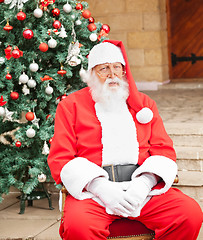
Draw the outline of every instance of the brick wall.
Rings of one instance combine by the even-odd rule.
[[[163,82],[168,80],[168,66],[167,43],[166,11],[166,0],[99,0],[85,0],[88,2],[90,10],[95,20],[107,24],[111,27],[109,38],[123,41],[127,50],[132,72],[136,82]]]

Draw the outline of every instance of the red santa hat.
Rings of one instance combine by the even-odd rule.
[[[129,86],[129,96],[127,100],[127,102],[130,106],[131,108],[135,110],[137,119],[139,123],[145,124],[149,123],[152,120],[153,116],[153,112],[148,108],[144,106],[142,101],[140,97],[140,93],[137,88],[131,72],[127,56],[124,45],[122,41],[114,40],[105,40],[105,41],[101,43],[94,46],[90,52],[89,56],[88,57],[88,70],[92,69],[95,66],[99,64],[108,63],[118,62],[122,63],[125,67],[126,72],[126,76]]]

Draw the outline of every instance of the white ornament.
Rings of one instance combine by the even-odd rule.
[[[36,114],[34,112],[34,119],[31,121],[33,124],[34,125],[39,129],[39,124],[40,118],[36,118]]]
[[[6,112],[4,108],[0,106],[0,116],[3,117],[4,117],[4,116]]]
[[[65,29],[63,25],[62,24],[61,30],[59,34],[59,37],[63,38],[67,37],[67,34]]]
[[[42,153],[44,155],[48,155],[49,153],[49,148],[47,143],[45,140]]]
[[[14,113],[15,112],[10,112],[5,106],[5,115],[3,121],[3,122],[7,121],[5,120],[13,122],[14,121],[12,117],[12,116]]]
[[[0,64],[3,64],[5,62],[5,58],[4,57],[0,57]]]
[[[51,95],[53,92],[53,88],[52,87],[48,85],[45,90],[45,93],[49,95]]]
[[[66,3],[63,7],[63,11],[67,13],[69,13],[73,10],[72,9],[71,5],[67,3],[67,5]]]
[[[24,71],[23,74],[20,75],[19,80],[19,84],[23,84],[27,83],[29,79],[28,75],[24,74],[26,73]]]
[[[30,128],[26,131],[27,138],[28,137],[29,138],[33,138],[34,137],[36,133],[34,129],[32,127]]]
[[[48,42],[48,46],[51,48],[55,48],[57,45],[57,41],[55,39],[51,38]]]
[[[71,17],[74,21],[76,17],[74,14],[73,15],[72,13]]]
[[[71,58],[68,62],[69,65],[72,66],[76,66],[80,64],[81,63],[81,59],[77,58],[77,56],[75,56],[71,57]]]
[[[29,69],[33,72],[37,72],[39,68],[39,65],[33,61],[34,62],[29,65]]]
[[[92,33],[91,35],[90,33],[89,39],[93,42],[95,42],[97,39],[97,34],[96,33]]]
[[[138,112],[137,113],[136,115],[137,121],[143,124],[146,124],[150,122],[153,118],[153,112],[151,111],[152,110],[146,107],[145,107],[143,108]]]
[[[33,78],[32,80],[32,76],[31,79],[28,80],[27,84],[29,88],[35,88],[36,84],[36,82]]]
[[[38,175],[38,181],[41,182],[45,182],[46,180],[46,175],[42,173],[43,174]]]
[[[38,9],[35,9],[33,13],[36,18],[41,18],[43,16],[43,12],[40,8],[36,8]]]
[[[22,9],[23,8],[23,4],[27,2],[29,0],[4,0],[5,5],[6,4],[10,4],[9,9],[13,9],[11,8],[16,7],[16,4],[18,9]]]
[[[81,20],[76,20],[75,23],[77,26],[81,25],[82,24]]]
[[[25,95],[31,94],[30,93],[30,89],[26,86],[28,85],[23,85],[22,91],[24,94]]]

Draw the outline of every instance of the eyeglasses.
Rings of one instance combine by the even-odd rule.
[[[122,74],[123,77],[125,75],[125,71],[123,69],[122,64],[118,63],[113,63],[115,64],[104,64],[96,66],[96,70],[97,74],[101,77],[105,77],[104,78],[108,76],[109,74],[113,74],[117,76],[121,74]]]

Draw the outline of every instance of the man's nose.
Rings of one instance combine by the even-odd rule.
[[[110,78],[114,77],[115,73],[113,66],[111,66],[110,64],[109,69],[108,77],[112,77]]]

